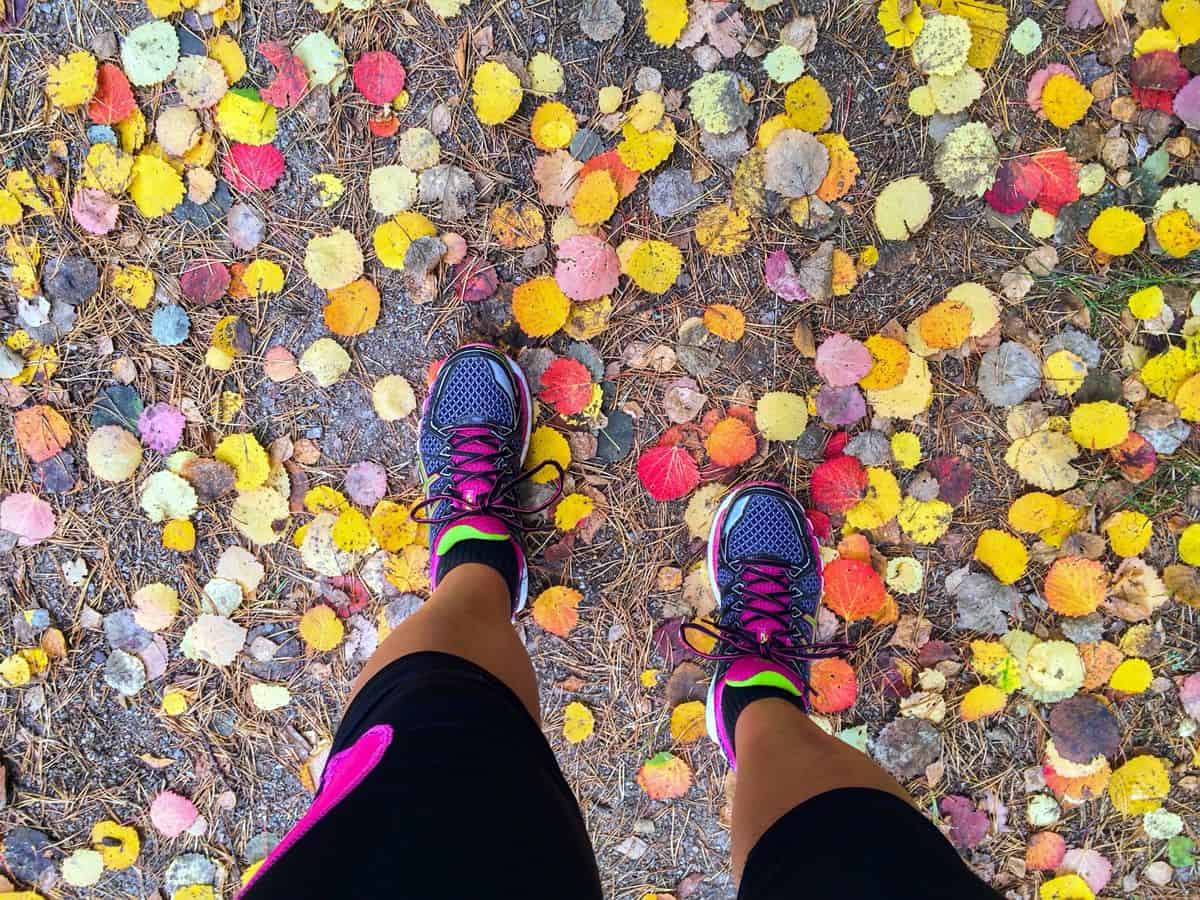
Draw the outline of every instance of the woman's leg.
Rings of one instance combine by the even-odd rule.
[[[822,585],[820,553],[803,507],[782,485],[754,483],[731,490],[718,509],[710,535],[707,562],[720,613],[713,656],[717,663],[707,706],[709,730],[738,774],[733,800],[732,865],[742,900],[841,900],[855,897],[876,900],[971,900],[998,896],[971,873],[939,831],[915,809],[903,788],[869,758],[818,728],[807,716],[811,661],[842,654],[846,645],[814,642],[814,629]]]
[[[891,794],[911,804],[909,796],[896,780],[862,753],[819,728],[794,704],[776,697],[766,697],[746,706],[736,721],[738,775],[733,804],[732,831],[732,866],[735,877],[740,879],[750,850],[770,827],[792,809],[820,794],[840,788],[853,787],[871,788]]]
[[[515,693],[533,718],[540,722],[538,692],[535,673],[525,648],[514,630],[511,619],[511,599],[503,576],[495,569],[480,563],[467,563],[451,569],[444,577],[428,602],[393,630],[370,658],[354,682],[347,707],[374,675],[394,660],[417,651],[441,651],[470,661],[492,674]]]
[[[388,636],[356,680],[313,806],[266,859],[245,890],[249,900],[319,896],[416,900],[444,897],[600,900],[599,876],[582,815],[539,726],[537,685],[531,663],[510,621],[527,597],[528,578],[520,536],[516,495],[528,442],[531,399],[516,365],[492,348],[472,345],[449,356],[435,380],[421,420],[420,452],[426,495],[421,518],[430,523],[432,597]]]

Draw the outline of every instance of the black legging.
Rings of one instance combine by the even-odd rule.
[[[579,808],[540,729],[512,691],[477,665],[444,653],[422,652],[396,660],[376,674],[353,701],[336,735],[320,791],[311,809],[272,853],[243,893],[250,900],[294,900],[298,897],[393,898],[400,900],[491,900],[584,900],[602,897],[598,869]],[[916,810],[892,795],[863,787],[824,793],[796,807],[768,829],[749,854],[738,898],[897,898],[997,899],[998,895],[974,876],[939,831]]]

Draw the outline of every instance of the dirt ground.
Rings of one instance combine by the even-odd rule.
[[[0,691],[0,749],[9,784],[0,826],[42,829],[62,854],[89,843],[91,826],[102,818],[137,824],[143,841],[137,864],[82,892],[59,883],[50,896],[152,897],[177,854],[196,851],[224,867],[228,897],[255,848],[285,833],[311,800],[298,776],[310,751],[333,734],[349,682],[358,668],[339,651],[313,657],[292,641],[272,677],[289,685],[294,701],[280,711],[261,713],[245,696],[254,675],[238,664],[224,671],[183,658],[177,642],[222,549],[241,540],[223,513],[202,508],[195,518],[198,547],[186,557],[165,550],[138,507],[134,483],[105,485],[84,476],[75,491],[54,500],[60,526],[49,543],[0,553],[0,647],[12,652],[22,611],[41,606],[65,635],[70,654],[35,688]],[[316,391],[302,380],[280,385],[262,376],[262,354],[279,343],[297,353],[326,332],[322,294],[303,275],[307,238],[336,224],[353,230],[367,248],[376,218],[366,204],[367,173],[395,157],[394,141],[369,139],[363,99],[344,89],[330,101],[327,123],[297,113],[281,117],[279,144],[288,168],[263,207],[270,229],[259,253],[280,260],[288,276],[280,297],[237,304],[254,337],[249,363],[222,374],[204,366],[204,339],[161,348],[149,336],[149,318],[99,294],[59,346],[64,361],[49,398],[73,422],[85,422],[117,359],[132,361],[143,400],[191,401],[206,411],[225,389],[245,395],[237,425],[267,444],[281,436],[315,441],[321,457],[305,470],[310,483],[339,485],[349,464],[370,459],[386,466],[393,495],[416,499],[415,419],[387,424],[371,413],[370,385],[383,374],[401,373],[422,393],[427,365],[467,338],[500,338],[516,351],[525,343],[499,300],[470,310],[446,293],[430,305],[413,304],[399,274],[367,261],[384,303],[375,329],[346,343],[354,367],[332,390]],[[695,784],[684,799],[652,802],[634,781],[641,762],[671,744],[663,685],[670,668],[656,647],[655,631],[677,598],[655,580],[663,565],[688,569],[702,554],[682,523],[683,502],[654,504],[632,476],[635,453],[618,462],[573,464],[567,485],[588,484],[605,495],[606,523],[592,544],[579,544],[565,562],[544,562],[537,553],[552,540],[544,530],[533,537],[533,590],[568,583],[584,593],[579,625],[566,640],[547,634],[526,618],[518,623],[541,678],[545,730],[577,792],[597,851],[607,897],[632,899],[657,890],[696,900],[730,897],[727,765],[707,741],[676,749],[694,768]],[[882,247],[882,260],[847,299],[786,305],[762,283],[761,256],[780,246],[801,257],[823,238],[851,251],[877,241],[869,201],[892,179],[928,170],[934,149],[926,123],[905,108],[912,67],[884,43],[871,2],[802,0],[746,17],[767,44],[794,14],[815,15],[820,38],[807,63],[834,99],[834,123],[857,153],[861,172],[841,214],[819,233],[803,232],[784,216],[760,225],[752,251],[728,261],[685,252],[685,275],[662,299],[621,287],[609,329],[590,343],[609,365],[634,341],[674,343],[679,324],[714,301],[737,305],[750,323],[744,340],[722,345],[720,366],[701,386],[715,402],[747,401],[767,390],[807,391],[818,378],[791,341],[796,324],[866,336],[895,318],[904,324],[962,280],[993,283],[1039,243],[980,203],[942,197],[919,240]],[[306,3],[245,1],[237,33],[258,84],[270,71],[252,45],[325,28],[352,60],[366,50],[389,49],[407,64],[411,103],[400,115],[402,126],[425,124],[435,105],[450,103],[453,121],[441,139],[442,159],[460,165],[484,184],[475,215],[456,226],[473,248],[485,248],[504,285],[530,276],[519,253],[489,244],[486,210],[505,199],[536,199],[526,109],[499,128],[482,127],[465,103],[466,79],[478,61],[470,36],[490,26],[496,51],[553,53],[567,69],[566,104],[595,122],[595,91],[607,83],[631,87],[641,66],[659,68],[665,89],[683,90],[701,73],[686,52],[651,45],[629,9],[623,34],[600,46],[581,36],[573,1],[476,3],[446,24],[420,4],[320,15]],[[945,540],[923,551],[927,591],[901,600],[901,613],[928,617],[936,639],[961,640],[941,580],[969,558],[975,535],[1022,491],[1004,462],[1004,421],[974,390],[975,358],[946,358],[934,366],[935,403],[918,425],[927,454],[959,454],[973,461],[977,481]],[[49,0],[34,5],[20,29],[0,36],[0,157],[6,167],[41,166],[53,139],[66,140],[73,173],[88,148],[79,120],[54,115],[42,97],[47,60],[149,19],[143,4]],[[1024,771],[1041,763],[1046,728],[1038,705],[1022,701],[985,728],[949,717],[942,727],[945,770],[940,785],[914,781],[916,801],[930,813],[943,794],[962,793],[1008,806],[1008,827],[968,857],[1014,897],[1031,897],[1037,882],[1005,869],[1026,843]],[[130,701],[106,686],[102,674],[110,645],[87,615],[124,609],[137,586],[160,578],[178,584],[185,608],[170,634],[167,672]],[[1010,54],[990,72],[972,118],[995,126],[1004,156],[1055,145],[1061,137],[1022,103],[1029,71],[1049,60],[1085,61],[1093,34],[1061,30],[1061,10],[1010,0],[1010,23],[1035,13],[1047,35],[1040,51],[1017,66]],[[36,226],[47,259],[72,248],[100,260],[149,261],[170,295],[172,276],[199,253],[234,260],[220,221],[204,229],[163,219],[131,237],[134,225],[102,238],[85,235],[67,219]],[[1102,338],[1119,317],[1122,282],[1098,277],[1077,239],[1061,235],[1060,270],[1093,280],[1046,279],[1006,314],[1049,336],[1089,310],[1091,331]],[[319,588],[288,545],[261,550],[267,578],[241,622],[284,639]],[[1072,846],[1088,844],[1118,864],[1110,892],[1157,853],[1125,820],[1094,804],[1067,813],[1058,829]],[[635,447],[647,446],[667,424],[659,398],[680,372],[616,365],[615,405],[638,412]],[[1190,757],[1164,698],[1119,708],[1125,750]],[[646,178],[610,222],[610,242],[650,235],[689,242],[694,215],[662,220],[648,208]],[[1184,674],[1200,667],[1195,611],[1179,606],[1158,620],[1163,672]],[[202,836],[157,838],[145,814],[150,799],[165,788],[189,795],[209,824]],[[802,489],[815,459],[801,444],[774,445],[738,471],[738,478],[774,477]],[[877,728],[894,716],[897,701],[864,674],[857,706],[833,724]],[[1169,497],[1154,513],[1186,515],[1198,459],[1190,448],[1160,477]],[[712,167],[703,187],[712,200],[727,196],[730,169],[710,163],[688,124],[670,164]],[[27,489],[33,475],[7,424],[0,431],[0,493]],[[727,64],[757,86],[753,127],[780,108],[781,89],[765,80],[759,61],[742,55]],[[562,707],[578,698],[594,711],[596,739],[574,747],[562,740]],[[344,178],[347,199],[330,210],[315,207],[309,176],[319,171]],[[861,629],[854,661],[867,674],[890,634]],[[186,718],[156,712],[166,686],[188,690],[196,698]],[[223,433],[210,423],[189,424],[184,446],[211,449]],[[15,330],[15,299],[6,280],[0,296],[0,332]],[[194,311],[192,333],[207,336],[226,307]],[[1023,628],[1051,633],[1053,616],[1029,604]],[[82,588],[67,584],[61,566],[79,557],[89,570]],[[1187,881],[1139,896],[1195,896]],[[647,691],[638,680],[645,668],[662,668],[660,685]],[[1183,273],[1148,261],[1136,278]],[[1173,551],[1165,535],[1146,556],[1165,562]],[[1182,810],[1195,833],[1195,797],[1184,797]],[[1107,360],[1116,363],[1120,340],[1101,340]],[[364,614],[373,623],[385,600],[376,597]],[[560,353],[571,341],[560,334],[547,344]],[[143,109],[170,102],[160,89]]]

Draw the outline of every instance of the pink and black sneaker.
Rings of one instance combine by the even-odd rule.
[[[789,700],[807,712],[809,708],[809,661],[844,654],[850,647],[842,643],[815,644],[816,614],[822,591],[822,566],[818,546],[804,508],[783,486],[764,482],[739,485],[726,496],[716,513],[708,541],[707,563],[710,582],[718,603],[717,643],[709,657],[718,663],[710,686],[706,713],[708,732],[735,768],[734,732],[737,716],[755,698],[774,696]]]
[[[464,562],[483,562],[499,570],[509,584],[514,614],[524,608],[528,592],[528,571],[521,538],[521,516],[542,511],[557,499],[557,495],[535,509],[521,509],[516,498],[518,486],[547,464],[563,473],[554,461],[522,474],[531,434],[532,399],[524,376],[517,364],[491,345],[470,344],[451,353],[439,369],[423,409],[419,432],[419,463],[426,497],[413,509],[413,518],[431,526],[431,587],[455,565]]]

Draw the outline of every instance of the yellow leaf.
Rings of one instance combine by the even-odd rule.
[[[531,247],[541,242],[545,234],[545,221],[539,209],[533,203],[509,201],[501,204],[492,210],[489,220],[490,230],[499,244],[506,249],[517,249]]]
[[[1119,404],[1108,401],[1097,401],[1082,404],[1073,411],[1070,419],[1071,437],[1082,447],[1093,450],[1104,450],[1121,445],[1128,436],[1130,428],[1130,418],[1128,410]]]
[[[1154,285],[1150,285],[1134,292],[1129,297],[1127,302],[1130,312],[1135,318],[1143,321],[1153,319],[1162,311],[1164,304],[1164,294],[1161,287]],[[1183,210],[1176,210],[1172,212],[1182,212],[1187,213]]]
[[[433,237],[437,235],[437,228],[427,217],[415,211],[404,211],[378,226],[373,233],[373,246],[377,257],[384,266],[392,269],[403,270],[405,254],[412,241],[422,237]],[[363,273],[360,266],[358,273],[355,278]]]
[[[343,493],[327,485],[318,485],[309,489],[305,494],[303,500],[305,509],[314,515],[318,515],[326,512],[336,515],[349,508],[349,502]]]
[[[660,672],[660,669],[644,669],[639,676],[639,681],[642,687],[648,690],[654,687],[657,683]]]
[[[1110,676],[1108,686],[1113,690],[1132,695],[1143,693],[1150,685],[1153,680],[1153,670],[1146,660],[1138,658],[1128,658],[1121,662]]]
[[[1069,873],[1045,881],[1039,888],[1039,900],[1094,900],[1095,896],[1088,884],[1079,874]]]
[[[969,65],[978,69],[988,68],[994,63],[1003,47],[1008,29],[1007,10],[1005,6],[980,0],[940,0],[938,7],[943,14],[960,16],[967,21],[971,34],[971,43],[966,60]]]
[[[185,713],[189,706],[189,699],[187,693],[178,689],[168,689],[163,695],[160,708],[163,714],[169,717],[176,717]]]
[[[883,30],[886,43],[893,48],[900,49],[912,46],[924,25],[924,18],[919,4],[911,4],[911,9],[902,18],[900,14],[900,0],[881,0],[876,18]]]
[[[832,106],[828,93],[816,78],[810,75],[804,75],[789,85],[785,95],[785,108],[793,128],[813,133],[823,130],[829,122]]]
[[[1185,46],[1200,41],[1200,0],[1164,0],[1160,12],[1166,23],[1176,34],[1180,43]]]
[[[1170,785],[1168,769],[1163,760],[1150,755],[1140,755],[1131,759],[1112,773],[1108,786],[1108,795],[1115,809],[1125,816],[1139,816],[1160,808],[1169,791]]]
[[[948,14],[930,18],[917,36],[911,51],[913,62],[919,71],[926,75],[953,75],[967,65],[972,36],[968,22],[960,16]]]
[[[1145,223],[1134,211],[1123,207],[1115,206],[1104,209],[1093,221],[1088,230],[1088,241],[1098,250],[1111,256],[1120,256],[1130,254],[1139,247],[1145,237]]]
[[[1178,553],[1181,560],[1185,563],[1192,566],[1200,566],[1200,523],[1190,523],[1180,534],[1178,541]]]
[[[354,508],[349,508],[344,510],[339,514],[332,527],[332,539],[335,545],[341,550],[352,553],[360,553],[365,551],[370,547],[372,538],[370,527],[367,517],[360,511]]]
[[[679,743],[685,744],[694,742],[704,736],[706,732],[705,716],[706,712],[705,703],[701,701],[690,701],[678,704],[672,711],[670,719],[670,732],[674,740]]]
[[[695,232],[697,242],[709,253],[715,256],[731,256],[741,252],[750,236],[749,214],[742,209],[718,202],[697,214]]]
[[[261,100],[256,91],[234,88],[225,93],[216,106],[216,123],[222,134],[229,140],[256,146],[268,144],[277,136],[277,113],[275,108]]]
[[[317,201],[320,207],[329,208],[336,204],[344,194],[345,188],[344,182],[336,176],[329,173],[317,173],[309,177],[309,182],[317,188]]]
[[[251,297],[259,297],[265,294],[277,293],[283,288],[284,280],[284,274],[280,266],[271,260],[263,259],[256,259],[248,264],[242,274],[242,282],[248,291]]]
[[[1200,225],[1185,208],[1176,208],[1161,215],[1154,222],[1155,236],[1164,250],[1173,258],[1183,258],[1200,247]]]
[[[243,78],[248,70],[245,58],[236,39],[228,34],[218,34],[209,39],[207,47],[207,56],[219,63],[224,71],[229,84],[235,84]]]
[[[309,649],[318,652],[325,652],[336,648],[342,641],[344,634],[344,625],[331,607],[319,603],[305,612],[299,623],[299,635]]]
[[[133,827],[121,825],[111,820],[105,820],[94,824],[91,833],[91,841],[93,848],[101,854],[105,868],[116,870],[126,869],[133,865],[140,851],[140,837]]]
[[[133,160],[128,188],[129,194],[143,216],[150,218],[157,218],[166,215],[182,201],[185,191],[183,182],[178,172],[171,165],[143,151]]]
[[[931,215],[933,199],[929,186],[918,176],[914,175],[891,182],[881,190],[875,201],[874,218],[880,233],[886,240],[902,241],[907,240],[923,228]]]
[[[378,380],[372,390],[372,404],[377,416],[384,421],[391,422],[403,419],[416,409],[416,400],[414,392],[408,381],[400,375],[388,375]]]
[[[1029,492],[1016,499],[1010,507],[1007,516],[1008,523],[1016,531],[1027,534],[1039,533],[1054,524],[1060,501],[1055,496],[1040,492]]]
[[[901,509],[900,488],[895,476],[888,470],[881,467],[868,467],[866,471],[867,477],[867,488],[862,498],[845,513],[846,524],[855,529],[868,530],[881,527],[894,518]]]
[[[804,432],[808,418],[808,408],[804,397],[791,392],[775,391],[763,395],[756,404],[755,425],[762,437],[767,440],[784,441],[795,440]]]
[[[1000,529],[989,528],[984,530],[979,536],[974,553],[974,558],[988,567],[999,581],[1005,584],[1011,584],[1016,581],[1024,574],[1028,561],[1028,554],[1023,542]]]
[[[214,458],[227,464],[233,468],[236,474],[236,488],[240,491],[248,491],[264,485],[270,472],[270,463],[267,454],[253,434],[234,434],[226,437],[218,444],[213,454]]]
[[[541,104],[535,112],[531,121],[531,135],[535,146],[544,151],[568,147],[577,129],[576,117],[567,106],[560,102],[553,101]]]
[[[649,40],[661,47],[669,47],[677,41],[688,20],[688,12],[686,0],[642,0],[642,7],[645,20],[645,31]]]
[[[1041,99],[1043,112],[1050,122],[1060,128],[1067,128],[1079,121],[1086,114],[1093,100],[1092,94],[1072,76],[1064,73],[1060,73],[1051,76],[1045,83]]]
[[[893,457],[898,467],[905,469],[912,469],[920,462],[921,454],[920,439],[915,433],[908,431],[896,431],[891,437],[890,444]]]
[[[937,499],[919,501],[908,495],[900,505],[896,519],[904,533],[916,543],[926,545],[934,543],[948,530],[953,514],[953,507],[944,501]],[[848,523],[851,515],[847,513]]]
[[[627,123],[622,126],[622,141],[617,145],[618,156],[625,165],[639,172],[648,172],[662,164],[671,154],[675,146],[676,132],[673,122],[665,117],[659,126],[641,133],[631,124]]]
[[[586,494],[576,493],[570,493],[563,497],[555,508],[554,515],[555,527],[559,530],[565,532],[572,531],[577,525],[591,514],[594,508],[594,499]]]
[[[28,661],[19,654],[13,654],[0,661],[0,679],[7,687],[21,687],[28,683],[32,674]]]
[[[194,549],[196,540],[194,524],[189,519],[171,519],[164,527],[162,538],[162,544],[164,548],[181,552],[190,552]]]
[[[594,730],[594,715],[588,708],[578,701],[572,701],[564,708],[564,719],[562,731],[564,739],[571,744],[578,744],[590,737]]]
[[[372,511],[369,523],[371,534],[382,549],[391,552],[398,552],[415,541],[418,531],[418,523],[412,519],[408,507],[388,500],[381,500]]]
[[[601,224],[611,217],[620,198],[616,185],[610,173],[602,168],[590,172],[582,178],[570,205],[572,216],[579,225],[586,226]]]
[[[515,113],[520,105],[523,93],[519,78],[509,69],[499,62],[489,61],[484,63],[477,69],[472,81],[472,100],[475,111],[481,122],[488,125],[497,125],[505,121]]]
[[[623,261],[622,269],[642,290],[661,295],[674,284],[682,268],[682,254],[676,246],[665,241],[655,240],[641,240],[625,262]]]
[[[570,310],[570,302],[552,276],[540,276],[517,286],[512,293],[512,305],[514,318],[523,331],[531,337],[543,337],[551,335],[563,327],[567,320]]]
[[[1071,396],[1082,386],[1088,373],[1088,368],[1084,360],[1069,350],[1061,349],[1049,355],[1043,362],[1042,374],[1052,392],[1059,396]]]
[[[155,289],[155,279],[151,270],[141,265],[131,265],[118,268],[111,278],[111,286],[114,292],[121,300],[137,309],[145,309],[153,298]]]
[[[97,85],[97,61],[91,54],[83,51],[76,51],[65,57],[59,56],[58,61],[48,67],[46,90],[47,96],[57,108],[72,108],[88,102],[96,91]]]
[[[578,622],[577,607],[583,595],[577,590],[564,586],[553,586],[542,592],[535,600],[532,607],[532,616],[540,627],[560,637],[566,638]]]
[[[380,295],[374,284],[365,278],[359,278],[345,286],[328,291],[326,295],[328,302],[324,309],[324,319],[327,326],[336,334],[349,337],[366,333],[376,325],[380,311]]]
[[[867,390],[867,397],[877,415],[908,420],[913,419],[928,408],[932,400],[932,381],[930,371],[926,360],[918,355],[910,352],[904,376],[900,383],[891,388],[880,390]]]
[[[1115,512],[1104,522],[1102,529],[1108,538],[1111,548],[1116,555],[1123,557],[1134,557],[1139,555],[1149,544],[1153,534],[1153,527],[1149,518],[1141,512],[1126,509]]]
[[[546,461],[555,461],[564,470],[570,465],[571,457],[569,444],[563,435],[546,425],[541,425],[532,432],[526,464],[526,469],[530,471]],[[533,483],[548,483],[556,478],[557,474],[552,466],[547,465],[531,477]]]
[[[981,684],[974,687],[965,694],[960,705],[960,714],[964,721],[970,722],[1001,712],[1005,707],[1007,700],[1007,693],[991,684]]]
[[[866,338],[865,345],[872,355],[872,367],[858,383],[864,390],[875,391],[884,390],[898,386],[907,372],[909,361],[909,351],[903,343],[895,339],[876,334]]]
[[[345,228],[335,227],[328,234],[311,237],[306,246],[304,262],[306,272],[315,285],[327,291],[346,286],[363,275],[363,255],[355,236]],[[375,248],[378,254],[378,242]]]

